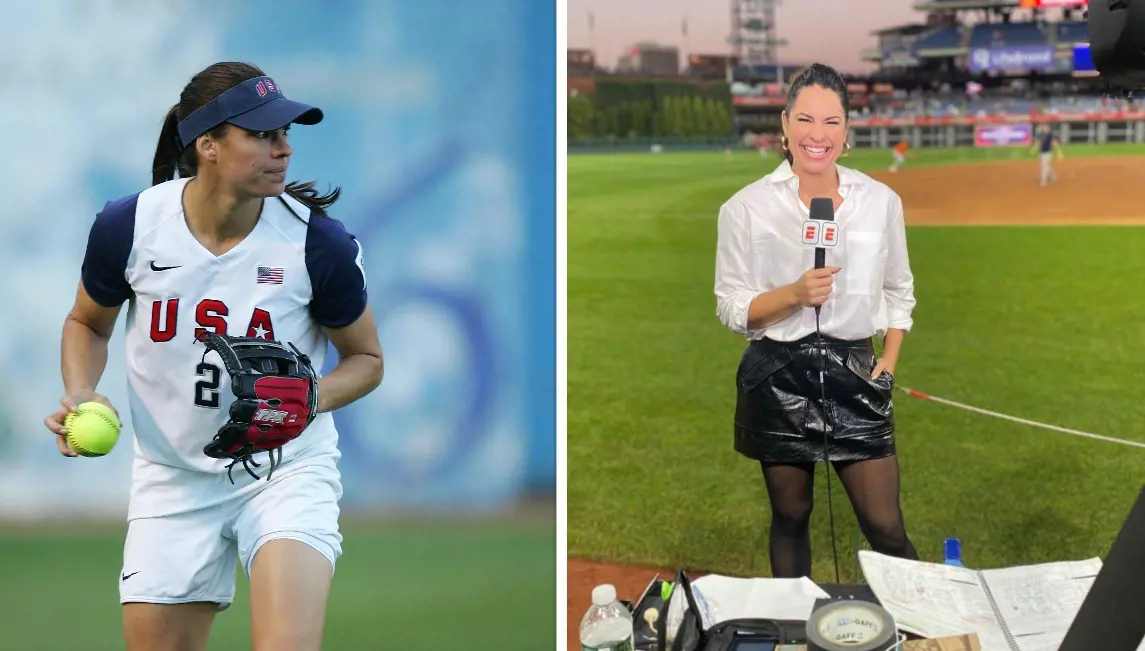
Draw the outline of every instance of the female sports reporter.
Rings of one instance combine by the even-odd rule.
[[[835,70],[816,63],[794,78],[782,116],[784,161],[770,174],[740,190],[719,209],[715,283],[718,316],[725,326],[750,340],[737,371],[737,403],[734,424],[736,451],[760,463],[771,506],[770,555],[774,577],[811,576],[810,525],[815,464],[827,455],[835,467],[857,515],[861,529],[875,551],[916,560],[918,554],[907,536],[899,501],[899,469],[896,455],[892,401],[893,375],[915,303],[900,197],[884,184],[836,162],[846,152],[848,101],[845,83]],[[825,268],[814,270],[814,247],[802,245],[801,232],[812,198],[831,197],[842,238],[837,247],[827,248]],[[883,357],[876,359],[872,337],[884,336]],[[820,364],[824,364],[825,411],[821,395]],[[821,309],[819,337],[815,305]]]

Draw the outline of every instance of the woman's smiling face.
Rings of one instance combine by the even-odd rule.
[[[783,126],[793,158],[793,166],[812,174],[819,174],[830,169],[841,155],[847,137],[846,115],[842,100],[835,91],[818,85],[809,85],[799,91],[789,111],[784,111]]]

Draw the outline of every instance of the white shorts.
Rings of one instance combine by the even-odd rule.
[[[255,491],[237,495],[231,500],[202,509],[168,516],[134,519],[129,522],[122,568],[118,579],[121,603],[138,602],[169,604],[206,601],[218,603],[221,611],[233,603],[236,581],[236,563],[241,563],[248,578],[255,554],[262,545],[273,539],[294,539],[309,545],[324,555],[331,563],[332,571],[341,552],[341,536],[338,525],[342,489],[337,468],[321,464],[294,468],[280,476],[276,474]]]

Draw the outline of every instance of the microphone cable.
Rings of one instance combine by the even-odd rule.
[[[823,458],[827,480],[828,507],[830,522],[830,532],[836,584],[840,583],[838,555],[833,505],[832,470],[829,457],[829,438],[833,432],[833,422],[826,396],[826,364],[827,350],[822,338],[820,315],[822,305],[815,305],[815,330],[820,362],[819,367],[820,401],[823,412]],[[804,230],[804,242],[820,244],[815,249],[815,269],[826,267],[826,252],[823,245],[834,247],[838,239],[838,225],[820,234],[818,228]],[[834,206],[832,198],[816,197],[811,199],[808,209],[810,220],[817,223],[834,222]],[[809,239],[809,234],[815,235]]]
[[[819,376],[820,384],[820,399],[823,411],[824,420],[823,457],[827,481],[828,506],[830,525],[830,532],[836,584],[840,584],[838,556],[833,508],[831,469],[828,452],[828,437],[832,430],[832,420],[826,399],[825,381],[826,361],[827,352],[822,340],[820,325],[820,317],[821,305],[816,305],[815,309],[816,321],[816,339],[818,347],[820,360]]]

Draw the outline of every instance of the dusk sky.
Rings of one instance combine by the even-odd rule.
[[[614,68],[618,58],[626,48],[641,40],[677,45],[681,51],[681,66],[689,52],[700,54],[730,54],[726,39],[730,31],[730,0],[568,0],[568,47],[590,47],[595,50],[598,63],[608,68]],[[780,37],[788,39],[789,45],[779,49],[780,61],[799,64],[817,61],[831,65],[845,72],[866,72],[872,67],[861,61],[860,50],[876,45],[872,30],[910,22],[923,22],[926,14],[912,9],[913,0],[787,0],[777,8],[777,27]],[[681,35],[681,23],[686,17],[688,26],[688,39]],[[594,14],[595,29],[590,34],[588,13]]]

